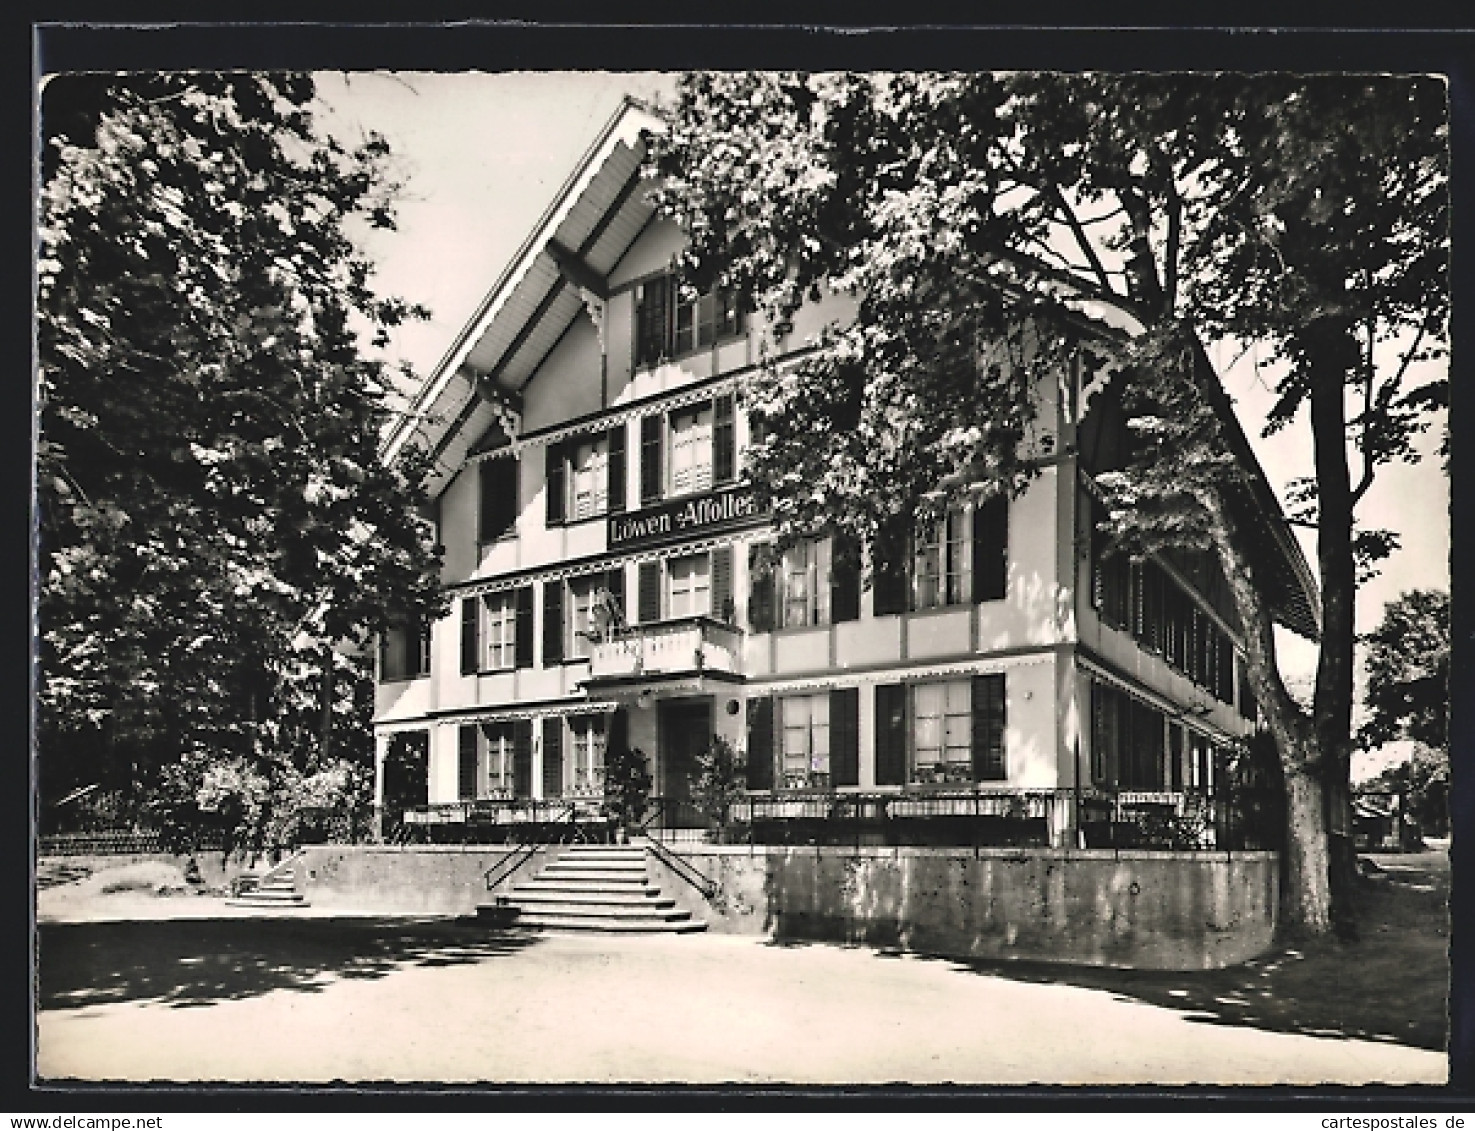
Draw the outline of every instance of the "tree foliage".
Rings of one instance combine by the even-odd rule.
[[[282,809],[361,791],[367,725],[363,658],[351,653],[396,616],[435,608],[435,553],[413,467],[390,470],[377,457],[387,375],[359,343],[423,311],[373,291],[371,265],[353,245],[354,227],[393,225],[387,144],[373,135],[351,149],[320,132],[313,118],[314,84],[302,74],[155,74],[114,79],[56,78],[44,90],[45,154],[38,267],[41,758],[45,783],[100,780],[128,794],[136,814],[149,805],[190,826],[203,813],[237,812],[254,837],[288,819]]]
[[[1015,74],[690,74],[683,77],[653,161],[666,182],[658,202],[691,236],[685,266],[695,287],[715,280],[751,295],[780,342],[800,304],[831,292],[848,297],[855,312],[823,330],[799,364],[775,365],[773,349],[746,390],[761,431],[748,468],[785,541],[834,529],[873,537],[889,522],[938,509],[965,491],[1018,494],[1055,446],[1036,398],[1068,364],[1115,375],[1135,442],[1121,466],[1096,470],[1114,544],[1136,557],[1175,547],[1213,552],[1230,581],[1245,634],[1252,688],[1278,741],[1291,806],[1293,918],[1318,931],[1327,925],[1326,833],[1348,801],[1354,587],[1397,542],[1388,532],[1359,530],[1354,511],[1381,465],[1416,457],[1415,440],[1447,398],[1445,379],[1411,381],[1415,365],[1441,356],[1448,317],[1447,103],[1439,80],[1390,76]],[[1324,639],[1312,712],[1289,695],[1277,667],[1271,612],[1255,582],[1257,561],[1232,503],[1247,481],[1224,418],[1232,410],[1204,342],[1264,345],[1279,396],[1267,428],[1298,426],[1307,407],[1317,474],[1296,488],[1299,517],[1318,526]],[[1348,468],[1348,442],[1360,465],[1355,482]]]
[[[1359,733],[1360,744],[1368,750],[1404,738],[1436,750],[1448,749],[1449,680],[1451,639],[1449,595],[1438,590],[1411,590],[1386,605],[1380,625],[1363,637],[1367,678],[1363,702],[1369,714]]]

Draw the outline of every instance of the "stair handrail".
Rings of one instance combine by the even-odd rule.
[[[688,862],[680,858],[657,839],[647,837],[647,846],[661,862],[681,879],[697,890],[707,900],[714,899],[719,889],[718,884]]]
[[[512,875],[535,856],[540,846],[536,841],[526,841],[520,843],[483,873],[487,892],[493,890]]]
[[[305,858],[305,851],[298,848],[259,877],[247,874],[236,877],[232,882],[232,895],[237,896],[249,891],[258,890],[269,881],[275,878],[288,867],[295,866],[296,862]],[[294,891],[296,886],[294,881]]]

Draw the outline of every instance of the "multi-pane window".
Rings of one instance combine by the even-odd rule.
[[[569,465],[569,515],[574,521],[607,513],[609,501],[609,464],[608,439],[602,438],[579,443],[571,451]]]
[[[968,783],[972,778],[972,687],[968,679],[944,682],[919,684],[913,688],[912,735],[912,781],[922,783]]]
[[[600,579],[595,577],[585,577],[571,580],[568,584],[570,638],[566,654],[571,659],[587,658],[590,654],[592,635],[595,627],[594,612],[599,601]]]
[[[801,542],[785,552],[782,559],[780,573],[781,594],[780,627],[800,627],[828,623],[830,618],[831,570],[831,543],[827,540]]]
[[[668,593],[667,608],[669,617],[674,618],[711,614],[710,556],[705,554],[670,559],[667,570]]]
[[[710,291],[696,298],[683,298],[676,276],[668,274],[644,282],[637,288],[635,364],[644,364],[706,348],[724,339],[741,334],[743,327],[743,314],[735,295],[722,290]]]
[[[513,593],[508,592],[486,596],[483,601],[481,635],[484,649],[481,670],[511,669],[515,664],[516,626],[516,612]]]
[[[913,608],[928,609],[964,603],[970,599],[971,585],[971,550],[967,515],[961,511],[951,511],[941,520],[919,530],[916,537],[913,575],[914,583]]]
[[[782,739],[782,784],[784,788],[826,788],[830,783],[830,699],[828,694],[807,696],[789,696],[780,698]]]
[[[1167,747],[1167,723],[1164,714],[1152,706],[1103,683],[1095,682],[1092,686],[1092,776],[1098,783],[1131,790],[1162,791],[1165,787],[1165,766]]]
[[[513,794],[513,725],[508,724],[484,724],[483,729],[483,748],[482,769],[479,796],[487,798],[511,798]]]
[[[670,493],[679,495],[711,489],[713,482],[713,414],[711,405],[702,405],[672,413],[670,419]]]
[[[597,796],[603,793],[606,739],[604,715],[574,716],[569,719],[571,742],[569,770],[569,794],[579,796]]]

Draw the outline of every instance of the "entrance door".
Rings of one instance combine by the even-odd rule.
[[[712,701],[707,699],[662,700],[660,708],[661,793],[670,800],[687,801],[690,797],[690,781],[695,772],[695,756],[708,747],[712,738]]]

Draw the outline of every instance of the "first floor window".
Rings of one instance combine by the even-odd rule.
[[[607,437],[594,441],[586,441],[574,447],[570,460],[570,515],[575,521],[607,513],[609,501],[609,466]]]
[[[801,543],[784,552],[781,573],[782,596],[781,627],[800,627],[828,623],[830,616],[830,573],[831,545],[828,539]]]
[[[830,700],[828,694],[807,696],[789,696],[781,699],[782,752],[782,783],[784,788],[826,788],[830,782]]]
[[[510,799],[513,794],[513,727],[510,723],[502,724],[483,724],[484,745],[479,796],[486,798]]]
[[[670,419],[670,493],[677,495],[709,490],[713,483],[713,410],[710,404],[672,413]]]
[[[600,587],[594,577],[572,579],[569,583],[570,630],[571,634],[567,654],[570,659],[586,658],[590,655],[592,638],[594,630],[594,612]]]
[[[913,689],[912,742],[913,758],[912,781],[922,783],[966,783],[972,780],[972,687],[968,679],[942,683],[918,684]]]
[[[570,717],[571,744],[570,794],[593,796],[603,793],[606,739],[604,715]]]
[[[414,618],[387,630],[380,640],[380,681],[394,681],[411,679],[430,674],[431,638],[429,622]]]
[[[968,516],[963,511],[951,511],[942,519],[918,531],[914,564],[914,609],[926,609],[961,604],[970,600],[971,582],[970,542],[968,528]]]
[[[511,592],[489,595],[484,599],[482,609],[483,621],[481,638],[484,642],[485,652],[481,666],[482,670],[513,669],[515,661],[516,627],[516,614],[514,596]]]
[[[711,614],[710,559],[706,553],[684,557],[671,559],[668,564],[668,617],[673,618]]]

